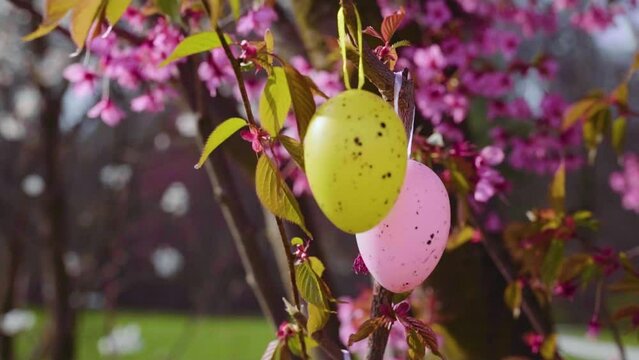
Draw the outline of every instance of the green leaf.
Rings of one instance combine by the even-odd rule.
[[[291,95],[289,92],[285,71],[280,67],[274,67],[271,75],[268,79],[260,98],[259,107],[259,114],[262,127],[267,130],[272,137],[276,137],[283,125],[291,105]]]
[[[618,156],[622,154],[626,136],[627,124],[627,118],[624,116],[619,116],[612,122],[611,141],[612,145]]]
[[[299,237],[293,237],[291,240],[291,245],[295,246],[296,245],[304,245],[304,240]]]
[[[247,123],[243,118],[234,117],[226,120],[215,128],[211,133],[208,138],[205,145],[199,160],[195,167],[197,169],[201,168],[208,157],[216,148],[237,131],[247,125]]]
[[[296,118],[299,135],[302,142],[311,119],[315,112],[316,107],[310,87],[305,77],[289,64],[285,64],[284,67],[288,84],[291,99]]]
[[[451,173],[454,181],[456,185],[461,192],[465,194],[466,193],[470,190],[470,186],[467,179],[464,176],[459,170],[455,169],[451,169]]]
[[[241,13],[241,1],[239,0],[229,0],[230,5],[234,19],[236,20],[240,17]]]
[[[267,54],[268,53],[273,53],[274,51],[274,39],[272,33],[270,29],[266,29],[264,36],[264,42]],[[268,65],[272,65],[273,61],[273,56],[271,55],[267,55],[267,61]]]
[[[394,43],[393,43],[391,47],[394,49],[398,49],[396,48],[411,46],[411,43],[407,40],[401,40]]]
[[[308,306],[308,314],[307,329],[309,334],[313,334],[318,331],[324,328],[329,319],[329,312],[322,308],[309,303]]]
[[[562,161],[560,165],[555,172],[551,185],[550,190],[550,197],[552,205],[555,211],[559,213],[563,213],[565,206],[565,196],[566,188],[565,181],[566,175],[564,162]]]
[[[316,257],[312,256],[308,258],[309,262],[312,270],[320,277],[322,276],[325,270],[325,267],[321,260]]]
[[[275,215],[281,218],[296,224],[308,235],[312,236],[305,225],[304,219],[297,201],[291,190],[281,177],[269,158],[262,154],[258,160],[255,177],[256,191],[258,197],[263,205]]]
[[[212,50],[223,45],[216,32],[208,32],[203,32],[192,35],[182,40],[173,51],[170,56],[161,63],[160,67],[166,66],[168,64],[179,59],[195,54]],[[225,38],[227,42],[231,42],[231,39],[225,34]]]
[[[81,1],[77,1],[71,13],[70,31],[72,39],[76,46],[80,49],[84,48],[85,43],[89,35],[89,32],[101,9],[104,4],[104,0],[85,0]]]
[[[325,308],[326,304],[319,278],[317,274],[313,270],[309,262],[305,261],[295,266],[296,282],[297,286],[303,299],[309,303],[317,306],[321,308]]]
[[[582,274],[586,267],[593,262],[591,255],[581,253],[583,254],[574,254],[564,259],[561,265],[557,278],[558,282],[564,282],[569,281],[577,277]]]
[[[300,343],[299,336],[295,335],[297,336],[290,337],[287,341],[288,348],[292,354],[300,358],[301,358],[301,348]],[[308,351],[318,346],[317,342],[308,336],[304,336],[304,342],[306,346],[306,350]]]
[[[304,162],[303,147],[302,143],[292,138],[285,135],[279,135],[278,139],[280,142],[291,156],[292,158],[303,171],[304,169]]]
[[[159,10],[164,14],[168,16],[172,21],[176,22],[180,22],[180,5],[179,0],[155,0],[156,5]]]
[[[563,260],[564,248],[565,243],[561,240],[553,239],[543,261],[541,269],[541,279],[545,284],[550,285],[557,277]]]
[[[106,18],[111,26],[113,26],[117,23],[124,13],[130,4],[132,0],[108,0],[105,11]]]
[[[593,97],[588,97],[577,102],[571,105],[565,113],[562,125],[562,129],[565,130],[573,126],[578,120],[588,118],[592,114],[606,107],[606,103],[598,96]]]
[[[544,360],[550,360],[555,358],[557,347],[557,335],[553,333],[546,335],[544,340],[540,349],[540,354]]]
[[[425,356],[425,345],[420,335],[416,331],[412,330],[408,330],[406,340],[408,346],[408,350],[407,354],[409,360],[423,360]]]
[[[446,246],[447,251],[453,250],[461,246],[471,240],[475,230],[470,226],[466,225],[462,228],[457,228],[451,233]]]
[[[268,343],[264,353],[263,354],[261,358],[261,360],[274,360],[277,352],[280,345],[281,344],[279,339],[275,339]]]
[[[383,318],[377,317],[369,319],[362,323],[356,333],[350,335],[348,341],[348,345],[349,347],[354,343],[365,339],[377,329],[384,325]]]
[[[35,31],[27,35],[22,38],[23,41],[30,41],[46,35],[58,26],[59,22],[65,17],[75,4],[77,0],[50,0],[46,2],[46,7],[43,21]]]
[[[628,83],[624,81],[618,87],[614,89],[611,95],[612,99],[617,102],[617,104],[623,108],[626,108],[628,104],[629,88],[629,87]]]
[[[513,281],[507,286],[504,292],[504,300],[507,306],[512,310],[513,316],[515,319],[518,318],[521,312],[521,305],[523,298],[522,292],[523,288],[522,284],[518,281]]]

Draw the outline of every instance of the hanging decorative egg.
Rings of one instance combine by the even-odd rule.
[[[394,204],[400,191],[405,176],[407,156],[406,152],[407,142],[404,128],[401,121],[391,106],[378,96],[364,90],[348,90],[330,99],[318,108],[309,125],[304,140],[304,154],[305,168],[311,190],[321,210],[338,228],[349,233],[356,233],[370,229],[381,221],[388,213]]]
[[[399,196],[393,208],[385,219],[372,229],[356,235],[358,246],[363,260],[371,275],[386,289],[398,293],[409,291],[421,284],[431,273],[439,261],[446,246],[450,227],[450,204],[446,188],[438,176],[429,167],[409,159],[405,179]]]

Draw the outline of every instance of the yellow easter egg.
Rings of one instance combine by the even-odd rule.
[[[375,94],[361,90],[348,90],[330,99],[318,108],[308,127],[304,141],[305,168],[311,190],[321,210],[338,228],[349,233],[363,232],[372,228],[384,219],[395,203],[403,183],[407,164],[407,141],[403,124],[391,106]]]

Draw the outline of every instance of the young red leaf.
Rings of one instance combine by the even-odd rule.
[[[369,26],[362,31],[363,33],[377,38],[382,41],[385,41],[381,34],[378,33],[375,29],[370,26]]]
[[[614,313],[613,318],[613,319],[617,321],[620,320],[624,318],[637,316],[639,313],[639,305],[629,305],[619,309]]]
[[[437,336],[433,330],[428,325],[417,319],[409,316],[401,316],[398,314],[398,319],[406,329],[414,331],[421,337],[422,341],[431,352],[442,359],[446,359],[440,352],[438,347]]]
[[[389,43],[391,39],[403,20],[405,16],[405,11],[402,7],[399,10],[388,16],[383,19],[381,27],[381,32],[382,38],[385,43]]]
[[[350,346],[356,342],[360,341],[367,338],[369,336],[376,330],[385,324],[384,318],[379,317],[369,319],[362,323],[356,333],[350,335],[348,341],[348,346]]]

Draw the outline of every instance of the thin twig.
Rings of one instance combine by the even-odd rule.
[[[300,299],[299,290],[297,286],[295,270],[294,265],[295,259],[291,253],[287,235],[286,232],[283,221],[279,217],[275,216],[280,236],[282,243],[283,251],[285,252],[287,260],[290,279],[293,296],[294,305],[301,311],[301,304]],[[302,359],[308,359],[308,355],[304,338],[303,331],[300,331],[298,334],[301,347]]]
[[[238,85],[248,122],[253,126],[257,126],[251,107],[240,66],[238,61],[233,54],[228,43],[225,38],[223,31],[217,26],[216,31],[221,42],[223,48],[228,59],[232,66]],[[299,309],[301,309],[300,302],[299,290],[296,283],[294,263],[295,259],[291,253],[287,235],[283,222],[280,218],[275,216],[283,248],[286,254],[294,304]],[[306,346],[303,333],[301,330],[298,334],[300,342],[302,359],[308,359],[308,355],[306,351]]]

